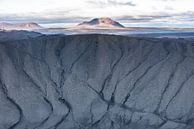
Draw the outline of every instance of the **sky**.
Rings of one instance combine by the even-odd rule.
[[[0,22],[36,22],[40,24],[55,24],[59,23],[76,24],[83,21],[98,17],[109,17],[114,19],[118,21],[127,26],[136,26],[143,27],[141,26],[156,27],[169,27],[194,28],[194,0],[0,0]]]

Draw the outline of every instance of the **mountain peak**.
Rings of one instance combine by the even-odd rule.
[[[23,23],[20,25],[24,25],[29,27],[34,26],[40,26],[36,23],[34,22],[30,22],[28,23]]]
[[[100,28],[113,29],[126,28],[118,22],[115,21],[110,18],[106,17],[102,17],[100,18],[95,18],[90,21],[88,21],[78,24],[78,27],[87,28]]]

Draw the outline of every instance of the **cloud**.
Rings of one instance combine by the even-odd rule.
[[[190,11],[190,12],[179,13],[169,14],[164,14],[148,15],[130,16],[122,16],[115,19],[122,23],[126,23],[128,25],[136,26],[143,27],[141,26],[160,27],[180,27],[184,28],[185,27],[194,28],[194,21],[193,23],[194,15],[194,11]]]
[[[162,20],[166,18],[167,18],[171,17],[167,15],[156,16],[158,15],[153,16],[155,15],[141,15],[137,16],[133,17],[135,16],[124,16],[116,18],[116,20],[124,22],[132,23],[136,23],[139,22],[137,23],[148,22],[152,22],[156,20]]]
[[[92,18],[99,17],[110,17],[118,20],[123,22],[132,23],[137,23],[142,24],[147,23],[152,24],[157,22],[158,24],[179,23],[187,24],[189,22],[193,22],[194,16],[194,7],[193,9],[194,1],[190,0],[185,1],[181,0],[147,0],[143,1],[137,0],[70,0],[66,1],[58,0],[32,0],[34,1],[28,0],[0,0],[0,22],[3,21],[21,22],[22,21],[32,21],[44,23],[45,22],[78,22],[88,20]]]
[[[114,5],[125,6],[136,6],[136,4],[134,4],[134,3],[130,1],[126,2],[121,2],[113,0],[109,0],[106,2],[110,5]]]
[[[116,6],[135,6],[137,5],[130,1],[125,2],[121,1],[110,0],[104,1],[99,1],[101,0],[95,1],[91,0],[86,2],[93,5],[102,6],[100,7],[104,6],[103,7],[107,6],[105,7]]]
[[[87,19],[89,18],[78,17],[74,17],[58,18],[42,18],[30,17],[32,18],[26,17],[18,17],[10,16],[8,17],[1,17],[0,22],[16,23],[19,23],[32,22],[32,21],[40,24],[45,24],[60,23],[81,23],[81,22],[86,20]]]

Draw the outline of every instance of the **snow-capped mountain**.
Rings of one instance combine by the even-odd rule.
[[[32,22],[28,23],[20,23],[14,24],[3,22],[4,23],[0,23],[0,29],[5,30],[28,30],[41,29],[42,27],[36,23]]]
[[[118,22],[115,21],[110,18],[104,17],[106,18],[98,18],[92,19],[91,21],[87,21],[79,24],[76,26],[80,28],[93,29],[124,29],[125,27]]]

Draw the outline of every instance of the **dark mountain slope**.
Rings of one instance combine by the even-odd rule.
[[[192,129],[194,126],[194,85],[194,44],[192,40],[176,39],[166,39],[132,38],[119,36],[105,35],[75,35],[71,36],[44,36],[33,39],[0,43],[0,129],[176,129]]]
[[[37,32],[29,31],[20,30],[20,31],[13,30],[11,31],[0,31],[0,42],[6,41],[19,40],[24,39],[28,39],[38,37],[42,35],[42,34]]]

